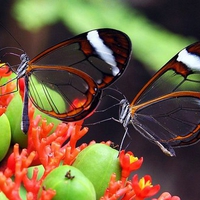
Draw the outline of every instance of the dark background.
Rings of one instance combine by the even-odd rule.
[[[129,130],[132,140],[127,149],[133,151],[136,156],[140,157],[144,156],[144,162],[141,169],[137,172],[141,178],[144,174],[150,174],[153,180],[153,184],[161,184],[161,192],[168,191],[173,195],[177,195],[184,200],[198,200],[200,196],[199,186],[200,172],[200,144],[185,148],[176,149],[177,156],[172,158],[165,156],[158,147],[150,143],[144,138],[130,125]],[[200,24],[199,26],[200,16],[199,12],[200,6],[200,1],[196,0],[145,0],[130,0],[126,1],[131,9],[136,9],[152,22],[160,25],[171,32],[177,34],[187,37],[193,37],[199,40],[200,34]],[[19,23],[12,14],[12,5],[18,1],[1,1],[0,12],[0,21],[12,34],[31,58],[46,48],[76,34],[69,30],[71,29],[60,21],[44,26],[37,31],[25,30]],[[140,60],[135,60],[133,55],[131,60],[128,68],[125,73],[113,86],[117,88],[131,101],[144,84],[149,80],[154,72]],[[111,140],[119,144],[124,133],[123,126],[113,121],[108,121],[91,126],[88,135],[82,139],[86,142],[93,139],[99,142],[103,140]],[[102,114],[95,114],[85,121],[85,123],[97,122],[110,117],[118,118],[118,106],[113,109],[108,110]],[[13,46],[13,41],[7,38],[5,30],[0,28],[0,42],[9,46]],[[115,103],[110,97],[102,99],[99,109],[106,108]],[[134,55],[134,42],[137,38],[131,39],[133,43],[133,53]],[[130,139],[126,137],[125,145],[129,143]],[[104,94],[110,94],[110,91],[106,90]],[[74,13],[74,15],[79,15],[82,13]],[[158,45],[155,43],[154,48]]]

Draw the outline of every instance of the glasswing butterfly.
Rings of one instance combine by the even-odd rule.
[[[26,133],[29,127],[28,110],[28,99],[30,99],[37,109],[51,116],[66,122],[78,121],[87,117],[94,111],[98,104],[103,89],[113,83],[124,71],[129,61],[131,53],[131,42],[128,36],[124,33],[120,31],[112,29],[97,29],[84,33],[62,42],[44,51],[31,60],[28,57],[22,50],[15,48],[4,48],[0,49],[0,57],[1,63],[5,63],[4,67],[9,65],[9,69],[15,72],[17,76],[10,81],[24,77],[25,81],[24,103],[22,119],[22,130]],[[12,57],[19,59],[18,64],[13,64],[9,63],[8,57]]]
[[[164,153],[170,156],[175,156],[175,152],[173,148],[188,146],[194,144],[199,141],[200,137],[200,42],[192,44],[181,51],[168,62],[152,77],[136,96],[130,105],[126,98],[120,101],[120,109],[119,120],[124,126],[126,131],[123,138],[122,144],[128,129],[127,125],[131,123],[137,131],[141,133],[146,138],[153,143],[159,146]]]

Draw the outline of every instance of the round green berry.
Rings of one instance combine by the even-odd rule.
[[[96,196],[95,192],[94,187],[90,181],[85,176],[82,172],[74,167],[66,165],[64,165],[56,168],[49,173],[42,183],[42,184],[41,188],[39,192],[39,196],[40,198],[42,188],[43,190],[52,189],[56,191],[56,195],[53,198],[53,200],[64,200],[62,199],[70,200],[74,200],[78,199],[83,200],[96,200]]]
[[[1,136],[0,145],[0,161],[4,158],[8,151],[10,146],[11,138],[11,133],[10,124],[8,119],[6,115],[4,114],[3,113],[0,117]]]
[[[104,144],[95,144],[90,146],[89,146],[80,152],[77,157],[73,165],[75,167],[82,171],[85,176],[91,181],[94,186],[96,193],[97,199],[101,199],[99,198],[104,195],[106,188],[107,188],[112,174],[115,173],[117,177],[117,179],[120,179],[121,173],[121,169],[118,157],[118,151]]]

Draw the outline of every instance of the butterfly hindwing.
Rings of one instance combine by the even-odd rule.
[[[38,109],[45,113],[53,116],[60,120],[67,121],[76,121],[84,118],[89,115],[92,110],[94,110],[98,103],[101,95],[101,90],[99,90],[95,82],[86,74],[78,70],[64,66],[60,66],[59,69],[53,67],[39,66],[34,66],[34,70],[31,71],[31,75],[29,78],[29,96],[31,100]]]

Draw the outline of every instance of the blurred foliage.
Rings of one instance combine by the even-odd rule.
[[[47,0],[17,0],[13,7],[13,14],[16,20],[17,19],[21,26],[30,31],[36,31],[44,26],[52,24],[61,21],[75,34],[76,34],[93,29],[107,27],[121,30],[128,34],[132,41],[134,57],[146,65],[151,67],[153,70],[157,70],[180,50],[194,41],[192,38],[186,38],[180,35],[173,34],[162,27],[152,23],[143,15],[128,5],[125,0]]]

